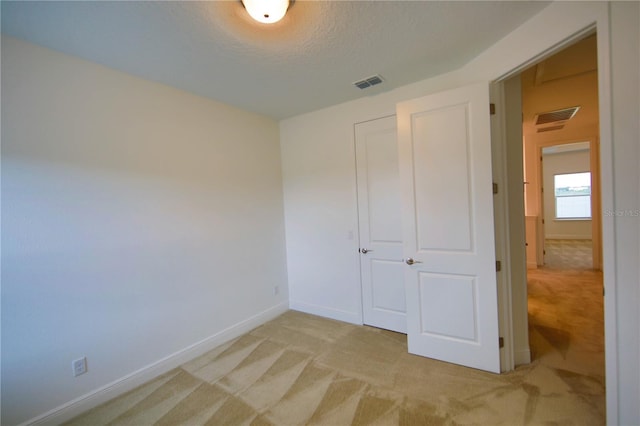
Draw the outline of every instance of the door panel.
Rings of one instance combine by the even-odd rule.
[[[420,303],[424,310],[421,320],[421,333],[441,336],[477,342],[477,331],[476,280],[472,277],[462,275],[419,273]],[[440,320],[444,314],[451,317],[452,321],[445,322]]]
[[[418,114],[413,117],[414,132],[421,137],[414,139],[414,162],[423,162],[412,166],[415,173],[414,183],[415,187],[418,245],[421,250],[471,250],[470,224],[468,219],[470,215],[468,161],[468,137],[465,127],[459,125],[467,121],[467,106],[463,104],[449,107],[443,110],[436,110]],[[446,200],[446,204],[434,203],[434,200]]]
[[[406,302],[404,286],[404,263],[400,260],[388,260],[372,258],[370,262],[371,270],[372,304],[372,308],[376,310],[382,310],[400,314],[404,317],[406,310]]]
[[[360,151],[366,152],[366,175],[364,183],[367,187],[369,226],[369,240],[373,243],[402,243],[401,210],[401,203],[399,179],[397,143],[397,135],[395,117],[382,119],[384,123],[365,123],[358,126],[368,126],[369,130],[360,145]],[[374,127],[382,127],[382,129],[371,129]],[[362,127],[357,127],[363,134]]]
[[[405,265],[405,280],[409,352],[424,356],[495,372],[500,371],[496,273],[495,268],[495,254],[488,83],[443,92],[398,104],[398,124],[399,160],[402,192],[404,257],[414,259]]]
[[[396,118],[392,116],[355,125],[360,245],[361,249],[361,272],[363,303],[363,319],[365,324],[400,332],[406,333],[406,303],[404,281],[404,264],[402,260],[402,239],[400,186],[398,164],[397,135]]]

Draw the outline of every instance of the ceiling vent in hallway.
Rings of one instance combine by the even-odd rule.
[[[552,123],[563,122],[568,120],[574,117],[577,112],[581,107],[577,106],[573,107],[554,111],[541,113],[536,116],[535,121],[535,125],[540,125]]]
[[[353,84],[360,89],[364,89],[378,84],[382,83],[383,81],[382,77],[378,75],[375,75],[359,81],[358,81],[354,83]]]

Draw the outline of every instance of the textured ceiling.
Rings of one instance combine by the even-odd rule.
[[[453,2],[407,1],[295,1],[283,21],[270,25],[260,24],[251,20],[239,1],[147,1],[125,2],[2,1],[2,33],[80,57],[151,80],[159,82],[278,119],[287,117],[387,90],[458,68],[545,7],[549,2],[531,1]],[[355,88],[351,83],[378,73],[385,79],[384,83],[364,91]]]

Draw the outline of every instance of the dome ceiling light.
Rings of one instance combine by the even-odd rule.
[[[271,24],[280,21],[286,13],[290,3],[289,0],[242,0],[243,5],[251,17],[256,21],[267,24]]]

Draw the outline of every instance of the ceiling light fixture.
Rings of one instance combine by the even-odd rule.
[[[256,21],[267,24],[271,24],[280,21],[286,13],[289,6],[289,0],[242,0],[243,5],[251,17]]]

